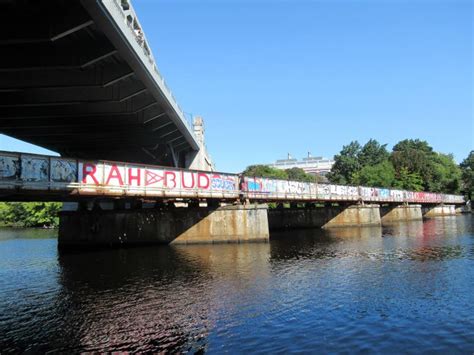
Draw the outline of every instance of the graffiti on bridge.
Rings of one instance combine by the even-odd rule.
[[[436,193],[405,191],[394,189],[380,188],[357,186],[348,186],[328,184],[321,184],[305,182],[297,182],[254,177],[244,177],[243,190],[247,191],[249,197],[267,199],[282,199],[289,198],[305,200],[360,200],[370,202],[399,202],[422,203],[463,203],[463,196]]]
[[[281,180],[258,177],[246,177],[236,174],[196,171],[157,166],[98,161],[88,161],[40,155],[0,152],[0,189],[33,190],[52,190],[91,195],[116,195],[208,198],[217,198],[238,199],[242,197],[262,201],[285,200],[310,201],[349,201],[427,203],[464,203],[462,196],[435,193],[406,191],[394,189],[326,184]]]

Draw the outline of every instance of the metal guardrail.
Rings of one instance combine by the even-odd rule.
[[[463,196],[436,193],[408,191],[357,186],[349,186],[322,184],[251,177],[242,177],[241,175],[170,168],[157,166],[103,161],[91,161],[22,153],[0,152],[0,190],[15,193],[32,194],[40,192],[49,194],[150,198],[154,199],[165,198],[216,198],[234,200],[245,198],[262,201],[350,201],[412,203],[441,203],[464,204]]]

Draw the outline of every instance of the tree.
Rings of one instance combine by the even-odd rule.
[[[295,167],[290,169],[286,169],[285,171],[289,180],[299,181],[306,182],[315,182],[316,180],[316,176],[306,173],[303,169]]]
[[[392,165],[388,160],[386,160],[374,165],[368,165],[364,166],[361,170],[353,175],[353,184],[360,185],[372,187],[384,187],[388,188],[393,186],[395,179],[395,171]]]
[[[30,202],[26,203],[10,202],[2,202],[0,205],[0,220],[4,224],[2,225],[24,227],[36,227],[51,226],[55,227],[59,225],[59,219],[58,214],[61,209],[62,205],[61,203],[51,202]]]
[[[327,174],[327,178],[328,178],[330,182],[338,184],[348,184],[352,183],[353,174],[360,170],[360,164],[358,158],[361,151],[361,145],[357,141],[353,141],[348,145],[344,146],[339,154],[335,156],[335,162],[332,168],[330,173]]]
[[[335,156],[335,162],[330,173],[327,176],[330,182],[340,184],[357,184],[361,181],[371,181],[370,185],[375,184],[381,187],[380,182],[385,186],[390,177],[386,176],[381,179],[376,179],[375,175],[376,171],[391,174],[387,169],[390,163],[384,163],[389,158],[389,154],[386,148],[386,144],[382,145],[375,139],[371,139],[362,147],[357,141],[353,141],[348,145],[344,146],[340,153]],[[375,170],[371,168],[378,166]],[[365,166],[368,168],[364,170]]]
[[[371,139],[363,146],[358,154],[358,160],[359,164],[362,168],[369,165],[373,166],[379,164],[380,164],[388,159],[390,155],[386,148],[386,144],[381,145],[376,139]]]
[[[423,189],[427,191],[431,190],[432,186],[434,170],[433,164],[436,154],[431,146],[426,141],[422,141],[418,139],[406,139],[401,141],[394,146],[391,156],[391,160],[396,171],[399,172],[404,168],[408,174],[417,174],[422,180]]]
[[[394,181],[393,187],[406,190],[415,191],[423,191],[423,180],[418,173],[410,172],[406,167],[402,167],[399,171],[396,172],[396,178]]]
[[[394,146],[391,158],[396,171],[400,172],[402,168],[411,174],[417,174],[422,180],[423,190],[427,191],[449,193],[458,193],[461,185],[461,172],[459,168],[455,163],[452,155],[434,152],[433,148],[425,141],[408,139],[400,142]],[[405,178],[407,175],[399,175]]]
[[[290,180],[306,182],[316,182],[323,178],[312,175],[305,172],[303,169],[295,167],[290,169],[282,170],[265,165],[251,165],[244,170],[243,175],[251,177],[263,177],[277,179]]]
[[[453,193],[458,193],[461,185],[461,171],[460,167],[456,164],[452,155],[448,154],[437,153],[433,158],[430,163],[433,169],[432,172],[432,179],[429,183],[430,191],[434,192]]]
[[[471,151],[466,159],[460,164],[460,168],[462,173],[462,182],[463,186],[462,187],[464,194],[468,196],[469,200],[472,200],[474,189],[474,151]]]
[[[250,177],[264,177],[278,179],[284,179],[284,180],[288,179],[288,175],[287,175],[286,171],[278,169],[265,165],[250,165],[243,171],[243,175]]]

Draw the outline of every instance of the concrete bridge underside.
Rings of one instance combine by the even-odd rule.
[[[199,149],[196,139],[158,72],[150,51],[138,22],[127,1],[111,0],[0,0],[0,133],[55,151],[64,156],[73,156],[88,159],[106,159],[184,167],[186,154]]]

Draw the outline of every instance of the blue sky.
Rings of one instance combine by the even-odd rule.
[[[332,156],[351,140],[365,141],[374,138],[391,146],[403,138],[418,138],[426,140],[439,152],[453,153],[458,163],[474,148],[473,105],[473,5],[471,1],[385,0],[376,1],[256,0],[229,1],[135,0],[134,5],[160,69],[181,106],[187,112],[205,117],[207,146],[219,170],[235,172],[250,164],[271,162],[290,153],[296,157],[303,157],[309,150],[315,155]],[[0,148],[24,149],[3,136],[0,140]]]

